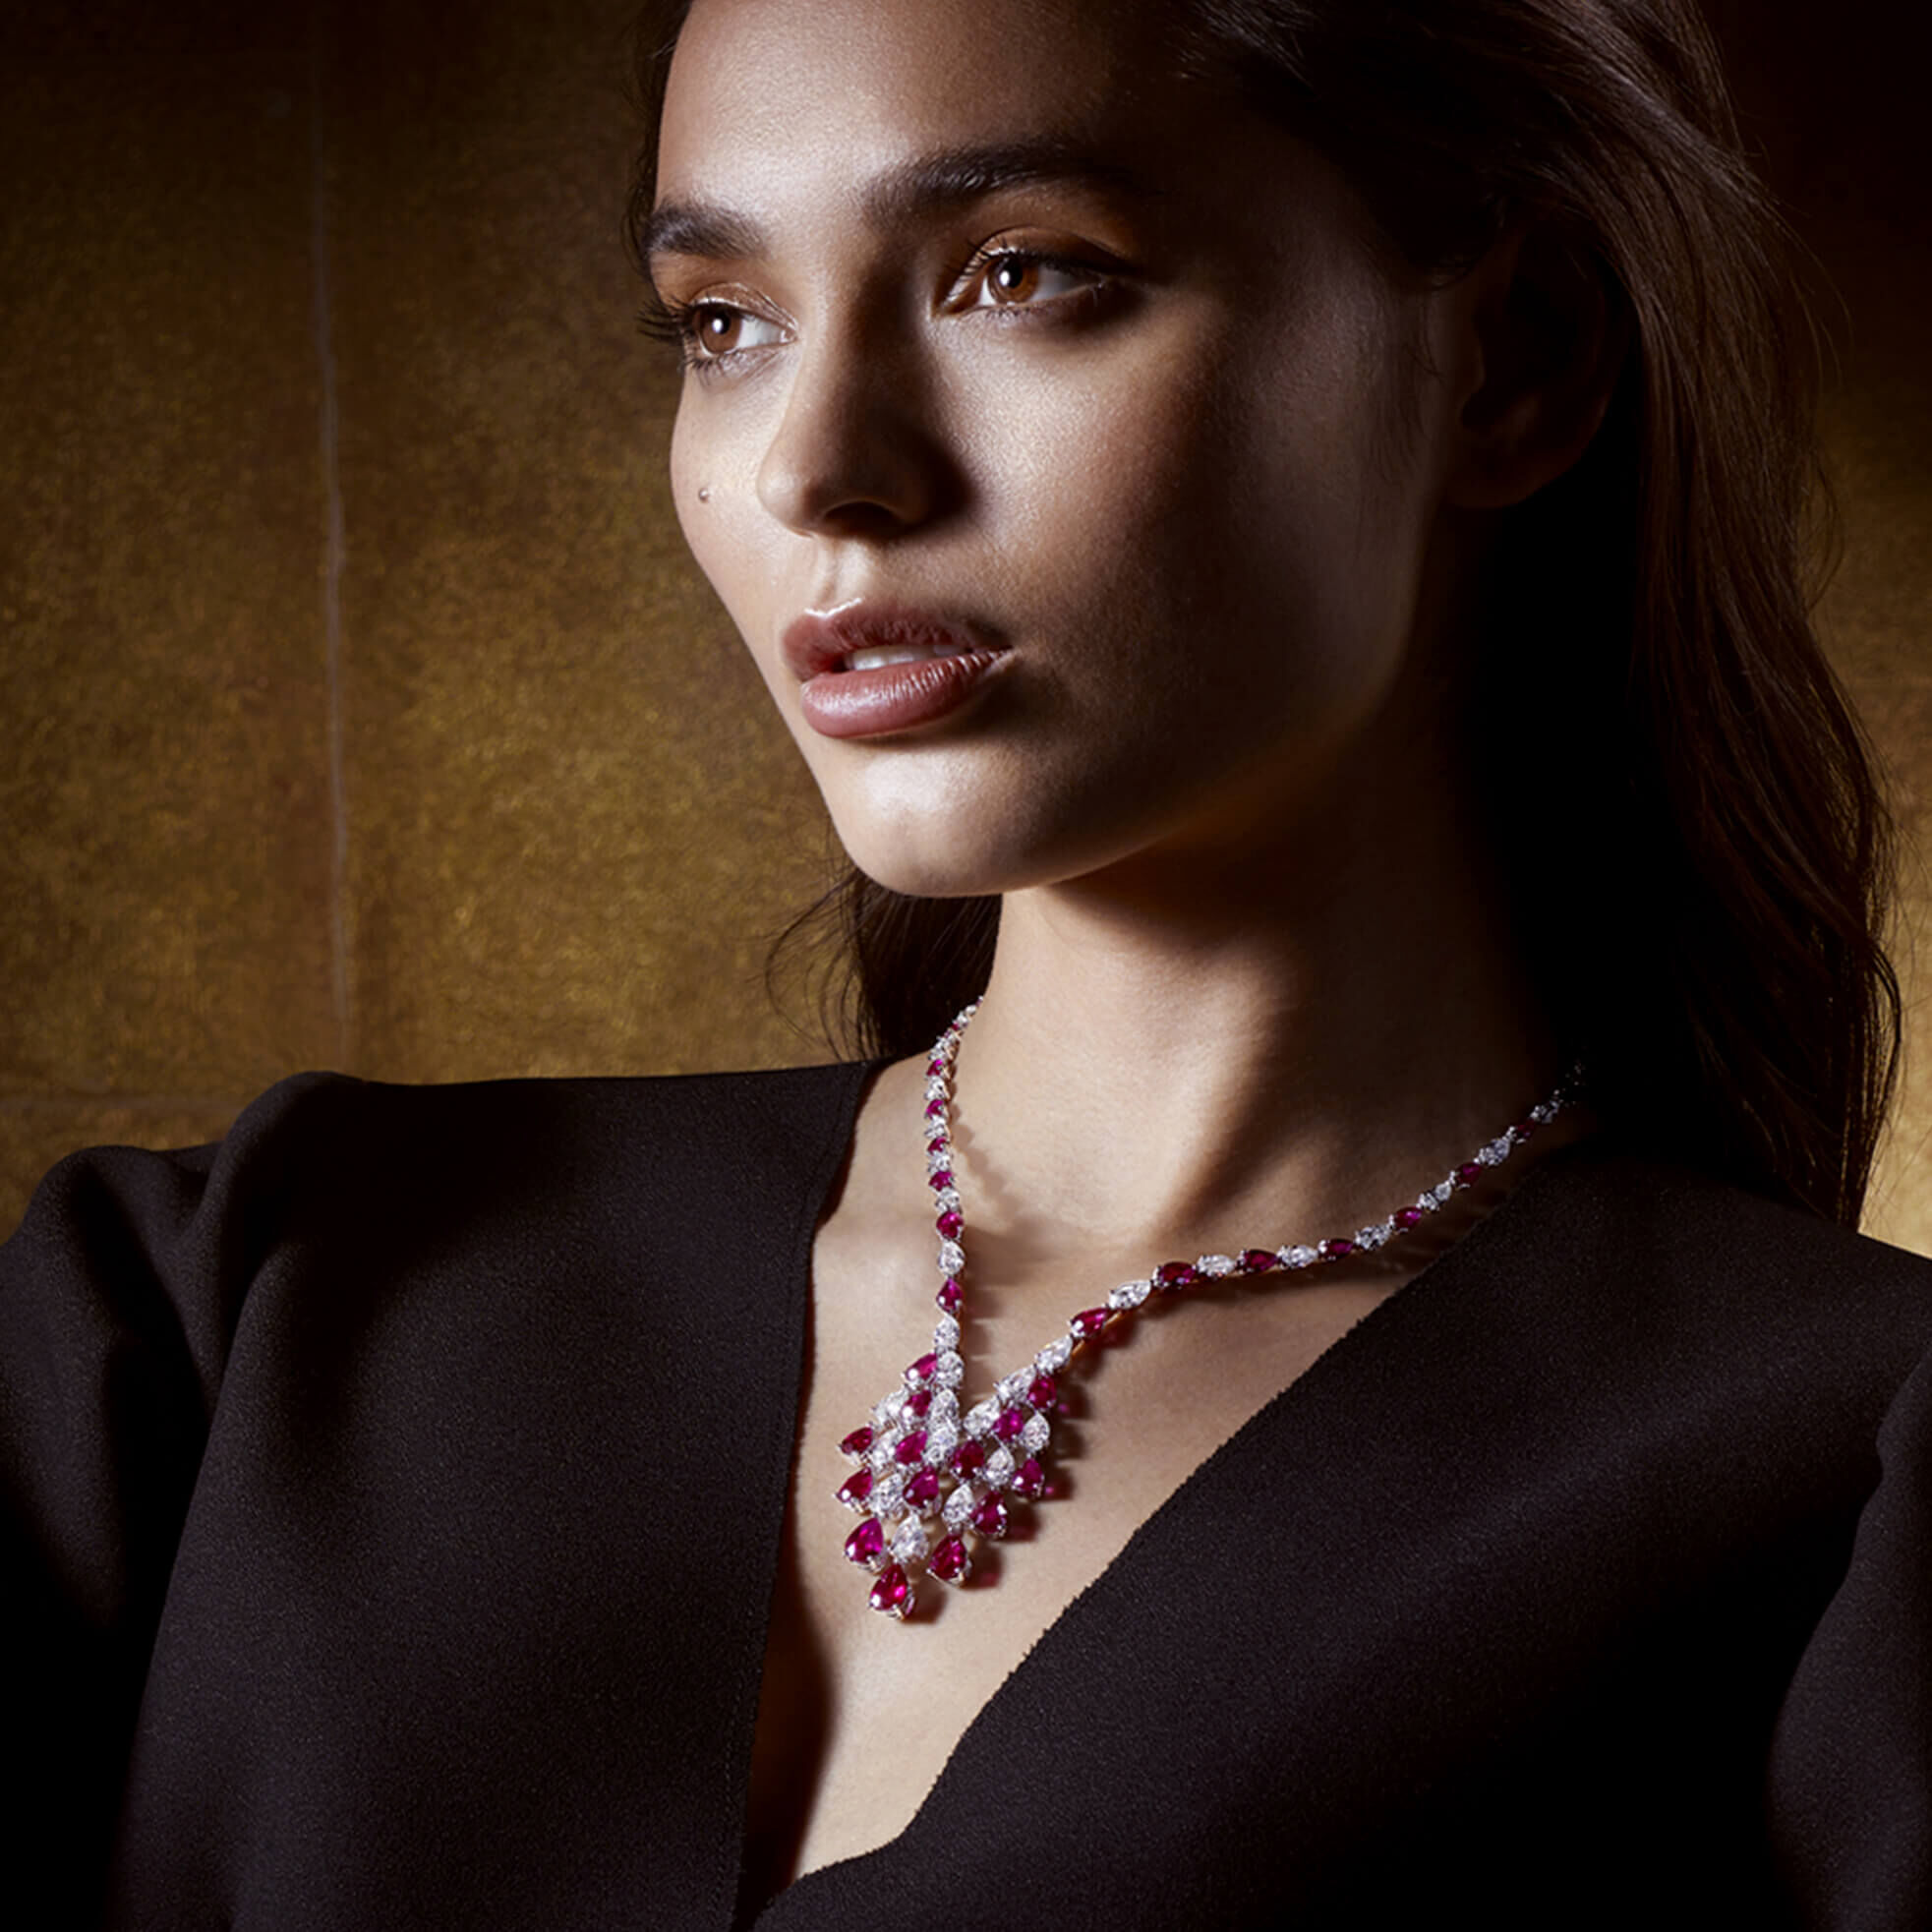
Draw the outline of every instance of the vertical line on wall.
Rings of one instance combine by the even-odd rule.
[[[311,11],[312,320],[320,384],[319,439],[324,505],[322,603],[324,662],[325,747],[330,840],[330,959],[337,1064],[347,1070],[353,1059],[348,893],[349,840],[344,724],[341,585],[346,550],[340,470],[337,370],[333,345],[326,154],[323,106],[325,6],[318,2]]]

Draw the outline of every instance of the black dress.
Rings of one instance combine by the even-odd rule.
[[[799,1386],[810,1241],[847,1147],[864,1068],[758,1076],[402,1088],[312,1076],[277,1086],[216,1147],[164,1156],[107,1149],[62,1163],[0,1260],[7,1755],[29,1786],[7,1803],[7,1886],[59,1904],[16,1921],[114,1927],[384,1928],[834,1928],[1422,1926],[1454,1907],[1486,1927],[1815,1925],[1891,1932],[1932,1926],[1932,1265],[1704,1179],[1589,1143],[1547,1158],[1493,1216],[1337,1344],[1197,1471],[1046,1633],[974,1721],[910,1827],[887,1847],[810,1875],[756,1911],[736,1904],[748,1767]]]

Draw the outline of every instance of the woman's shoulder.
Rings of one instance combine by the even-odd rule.
[[[457,1083],[394,1083],[323,1071],[299,1073],[275,1083],[241,1110],[219,1142],[160,1152],[113,1145],[83,1148],[51,1168],[34,1198],[29,1224],[53,1211],[169,1218],[205,1205],[209,1196],[295,1196],[351,1184],[384,1193],[405,1186],[420,1196],[439,1185],[501,1171],[556,1172],[560,1155],[579,1178],[622,1168],[634,1178],[673,1170],[804,1159],[833,1140],[843,1146],[869,1066],[844,1062],[795,1068],[626,1077],[515,1078]]]
[[[1877,1482],[1879,1447],[1932,1382],[1932,1262],[1729,1182],[1608,1141],[1552,1153],[1449,1258],[1440,1284],[1451,1291],[1432,1313],[1431,1360],[1466,1360],[1462,1375],[1543,1417],[1552,1456],[1567,1442],[1618,1443],[1671,1492],[1724,1498],[1708,1529],[1746,1536],[1787,1528],[1795,1515],[1852,1522]],[[1899,1481],[1932,1487],[1932,1436],[1893,1469]]]
[[[1808,1321],[1822,1313],[1898,1322],[1932,1346],[1932,1260],[1836,1223],[1797,1204],[1607,1138],[1566,1150],[1533,1172],[1524,1188],[1539,1267],[1626,1297],[1633,1312],[1671,1306],[1716,1320],[1738,1312],[1775,1326],[1786,1319]]]
[[[58,1329],[89,1306],[119,1326],[131,1318],[182,1334],[211,1390],[240,1312],[264,1276],[319,1273],[374,1298],[425,1267],[467,1268],[479,1284],[504,1274],[503,1257],[573,1257],[577,1264],[675,1273],[722,1243],[790,1249],[837,1178],[868,1069],[859,1063],[760,1072],[404,1084],[311,1072],[278,1082],[243,1110],[219,1142],[166,1152],[105,1145],[68,1155],[39,1184],[18,1232],[0,1247],[0,1317]]]

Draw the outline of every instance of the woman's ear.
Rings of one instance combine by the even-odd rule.
[[[1458,441],[1445,496],[1457,507],[1492,510],[1519,502],[1561,475],[1581,457],[1602,423],[1630,346],[1628,307],[1597,260],[1548,219],[1517,229],[1497,242],[1458,285],[1465,354],[1458,363],[1472,374],[1458,421]]]

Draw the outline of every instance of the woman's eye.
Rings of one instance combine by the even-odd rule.
[[[783,339],[783,331],[778,323],[721,302],[700,302],[691,306],[685,318],[685,335],[691,360],[698,363],[715,362],[741,351],[778,345]]]
[[[1008,251],[994,256],[981,265],[972,300],[965,306],[977,309],[1019,307],[1038,304],[1094,290],[1103,278],[1097,272],[1044,257]]]

